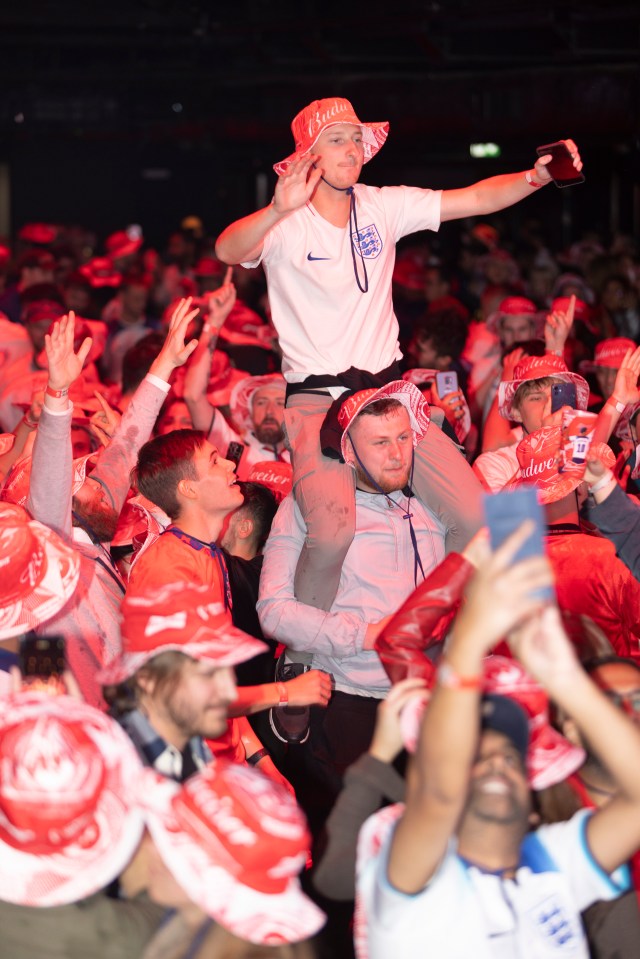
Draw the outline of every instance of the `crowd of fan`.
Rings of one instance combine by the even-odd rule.
[[[559,251],[540,225],[511,236],[478,219],[467,222],[450,263],[429,234],[419,232],[398,248],[391,287],[403,358],[388,381],[330,382],[322,363],[307,378],[281,375],[295,351],[269,309],[278,251],[236,257],[227,230],[215,244],[198,218],[190,215],[158,253],[133,225],[100,243],[81,227],[28,223],[0,252],[0,808],[2,955],[9,957],[112,957],[350,956],[435,956],[637,956],[640,825],[640,389],[640,249],[633,238],[590,235]],[[482,495],[534,485],[546,514],[546,556],[513,559],[532,530],[526,523],[493,551],[483,528]],[[42,637],[64,636],[67,668],[29,676]],[[298,156],[279,175],[314,179]],[[326,463],[315,487],[308,483],[319,445]]]

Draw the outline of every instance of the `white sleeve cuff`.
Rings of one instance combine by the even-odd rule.
[[[145,375],[145,379],[155,386],[161,390],[166,394],[168,394],[171,388],[168,382],[163,380],[154,374],[150,373]]]

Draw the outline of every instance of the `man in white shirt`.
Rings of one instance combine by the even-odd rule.
[[[289,495],[280,506],[265,548],[257,609],[264,634],[282,642],[295,651],[309,654],[310,665],[333,675],[334,691],[327,710],[311,710],[311,733],[301,757],[305,790],[313,797],[314,808],[305,807],[314,827],[321,823],[341,787],[341,776],[348,766],[369,747],[378,703],[389,690],[389,680],[373,647],[378,633],[411,592],[444,557],[444,528],[433,512],[409,492],[415,447],[426,430],[430,428],[426,403],[417,387],[400,380],[378,390],[361,391],[344,402],[340,419],[344,431],[340,445],[344,460],[356,477],[356,534],[346,556],[336,598],[328,613],[303,604],[294,596],[293,575],[305,538],[305,524],[295,499]]]
[[[538,959],[562,956],[585,959],[589,953],[578,913],[597,899],[614,898],[629,887],[628,871],[623,867],[640,843],[640,731],[603,694],[580,667],[555,606],[544,606],[537,591],[554,584],[548,561],[542,555],[513,564],[513,558],[534,526],[528,521],[491,556],[488,549],[455,624],[421,728],[414,764],[408,777],[406,806],[390,807],[368,819],[360,835],[357,874],[360,928],[356,938],[371,959],[385,959],[393,953],[412,959],[431,954],[446,959],[525,956]],[[582,809],[572,820],[530,831],[533,820],[527,773],[527,716],[514,701],[483,696],[483,658],[505,633],[516,656],[559,706],[568,711],[597,754],[604,758],[619,790],[615,800],[593,813]]]
[[[387,138],[389,123],[362,123],[347,100],[336,98],[315,101],[299,112],[292,124],[296,152],[274,167],[279,177],[270,205],[230,225],[218,238],[216,253],[224,262],[252,267],[265,265],[273,323],[278,334],[288,395],[285,423],[293,454],[294,492],[308,531],[296,572],[296,598],[320,609],[329,610],[339,585],[341,567],[355,530],[353,473],[323,457],[317,437],[331,403],[346,390],[381,386],[399,377],[398,323],[394,314],[391,293],[396,242],[404,235],[423,229],[437,230],[442,221],[495,212],[520,200],[550,181],[545,156],[536,162],[535,170],[491,178],[464,189],[434,192],[411,187],[373,188],[357,183],[362,168],[379,150]],[[416,494],[436,512],[446,529],[448,549],[462,549],[481,523],[480,490],[466,462],[437,428],[431,428],[416,455],[415,482]],[[582,166],[575,144],[568,142],[577,169]]]

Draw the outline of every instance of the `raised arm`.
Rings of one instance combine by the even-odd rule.
[[[610,873],[629,860],[640,845],[640,731],[633,721],[611,702],[582,669],[563,628],[557,608],[551,607],[542,612],[540,616],[525,624],[509,640],[511,647],[526,668],[546,689],[553,701],[575,721],[582,736],[589,744],[590,748],[608,770],[618,787],[618,794],[591,817],[587,826],[587,839],[591,853],[606,873]]]
[[[477,752],[483,659],[496,642],[516,625],[539,610],[541,603],[531,596],[533,591],[552,582],[552,573],[547,558],[535,557],[510,566],[512,558],[532,530],[532,524],[526,521],[492,556],[486,546],[486,558],[470,585],[465,606],[457,618],[446,654],[446,672],[441,662],[430,702],[425,715],[414,760],[408,775],[406,808],[395,830],[388,865],[388,879],[400,891],[410,894],[420,891],[430,879],[442,860],[465,805],[471,770]]]
[[[272,202],[268,206],[232,223],[220,235],[216,243],[216,256],[227,264],[237,264],[257,259],[261,254],[265,237],[279,222],[295,210],[304,206],[311,197],[321,176],[321,170],[311,169],[316,156],[308,155],[291,163],[287,171],[278,178]]]
[[[551,182],[551,177],[546,168],[552,157],[547,155],[537,159],[533,170],[497,176],[480,181],[465,188],[444,191],[442,195],[441,216],[442,221],[489,214],[506,208],[518,202],[536,191],[536,189]],[[578,170],[582,170],[582,163],[575,143],[571,140],[564,141],[572,154],[574,167]]]
[[[184,398],[190,413],[194,428],[208,433],[212,425],[213,409],[206,396],[213,355],[221,329],[236,301],[236,291],[231,279],[232,269],[230,266],[226,272],[224,284],[207,298],[207,314],[199,341],[187,367],[184,384]]]
[[[80,374],[91,346],[91,339],[86,337],[76,354],[74,350],[75,314],[71,312],[54,325],[52,332],[44,337],[48,363],[48,382],[33,450],[29,495],[27,507],[34,517],[63,535],[71,536],[72,464],[71,426],[73,406],[68,397],[69,388]]]

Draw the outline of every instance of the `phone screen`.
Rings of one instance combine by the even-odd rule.
[[[43,636],[30,632],[21,640],[20,647],[19,664],[25,686],[32,688],[46,689],[52,692],[64,692],[64,684],[62,676],[66,668],[65,643],[64,637],[59,635]]]
[[[458,390],[458,382],[457,373],[454,371],[436,372],[436,384],[438,395],[442,398],[445,396]]]
[[[533,520],[535,528],[513,558],[512,563],[514,564],[524,559],[545,554],[544,538],[546,531],[546,522],[543,508],[538,501],[536,489],[532,486],[524,486],[518,490],[504,491],[491,495],[484,495],[484,507],[486,522],[489,529],[491,546],[494,551],[527,519]],[[541,599],[550,600],[554,598],[553,590],[549,588],[536,593]]]
[[[235,463],[237,468],[246,445],[234,441],[229,444],[225,457],[225,458]]]
[[[585,178],[583,174],[575,169],[571,155],[564,142],[560,141],[554,143],[537,147],[537,156],[543,156],[551,154],[553,158],[546,167],[556,186],[561,188],[579,184],[585,182]]]

